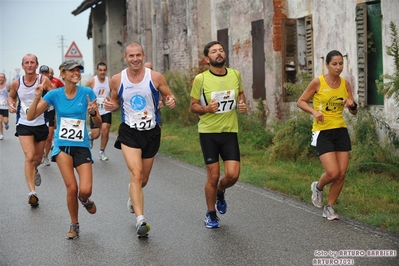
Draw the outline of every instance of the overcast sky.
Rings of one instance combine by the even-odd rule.
[[[54,69],[55,76],[59,75],[58,67],[62,62],[62,45],[61,38],[64,37],[64,42],[63,53],[65,54],[72,43],[74,41],[82,54],[85,68],[84,75],[92,75],[93,64],[92,45],[92,39],[87,39],[86,35],[90,10],[88,9],[82,13],[76,16],[71,14],[84,0],[0,0],[0,71],[6,74],[9,83],[16,75],[16,69],[21,69],[19,74],[23,75],[21,64],[23,56],[29,53],[35,54],[39,60],[39,66],[45,64]]]

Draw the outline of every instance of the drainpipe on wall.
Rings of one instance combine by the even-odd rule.
[[[157,66],[157,55],[156,50],[157,52],[156,45],[157,41],[156,36],[156,12],[154,7],[155,5],[154,0],[152,0],[151,3],[151,13],[152,21],[151,25],[152,33],[152,63],[155,70],[159,71],[158,67]]]

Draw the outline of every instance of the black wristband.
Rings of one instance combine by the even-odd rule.
[[[358,105],[357,104],[356,102],[353,102],[354,106],[350,106],[349,108],[354,111],[355,110],[356,110]]]
[[[94,114],[91,114],[89,113],[90,116],[93,117],[97,115],[97,112],[95,110]]]

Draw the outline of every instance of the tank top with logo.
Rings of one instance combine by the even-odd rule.
[[[127,69],[124,69],[121,73],[121,83],[118,92],[120,101],[122,121],[129,126],[140,131],[151,130],[159,123],[159,111],[158,107],[159,99],[159,92],[155,87],[151,78],[151,70],[145,67],[145,74],[143,80],[139,83],[136,84],[131,82],[128,78]]]
[[[106,97],[109,96],[110,96],[110,90],[108,77],[105,77],[105,79],[103,83],[100,82],[97,76],[95,76],[94,79],[94,83],[93,90],[97,97],[97,104],[100,115],[103,115],[107,113],[110,113],[110,111],[106,111],[104,107],[104,102]]]
[[[312,132],[318,131],[339,128],[346,128],[347,126],[343,116],[344,106],[343,100],[348,98],[348,94],[347,89],[345,83],[345,79],[340,78],[340,86],[337,88],[331,88],[324,79],[324,75],[319,77],[320,83],[320,88],[318,92],[314,94],[313,99],[313,108],[323,114],[324,118],[324,123],[317,122],[315,118],[313,120]]]

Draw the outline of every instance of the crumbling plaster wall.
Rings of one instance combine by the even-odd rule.
[[[252,50],[251,22],[260,19],[264,20],[265,83],[266,95],[265,104],[271,113],[275,113],[278,108],[283,110],[283,117],[288,117],[296,103],[285,103],[281,101],[282,89],[282,74],[281,49],[278,45],[281,41],[281,31],[278,24],[282,17],[293,18],[302,18],[309,15],[313,17],[314,76],[318,76],[326,73],[325,62],[325,56],[331,50],[340,50],[344,56],[345,66],[342,76],[352,84],[355,99],[357,95],[357,50],[355,12],[356,4],[368,1],[356,0],[333,0],[325,1],[303,0],[202,0],[127,0],[128,41],[137,40],[142,43],[146,50],[151,49],[152,60],[156,70],[165,72],[167,66],[172,70],[185,70],[199,67],[203,58],[203,48],[206,43],[217,39],[217,31],[227,28],[229,41],[229,66],[237,69],[242,73],[243,87],[249,103],[253,108],[252,89],[252,60],[254,56]],[[399,1],[393,0],[381,0],[383,19],[383,55],[384,73],[393,73],[393,59],[387,56],[385,46],[391,44],[389,22],[393,21],[399,26],[399,19],[396,14],[399,9]],[[379,106],[385,113],[391,123],[395,123],[397,115],[393,100],[386,99],[384,107]],[[150,41],[142,36],[147,36],[148,29],[153,33]],[[151,26],[148,25],[148,15],[144,12],[151,12]],[[167,56],[169,65],[164,64]]]

